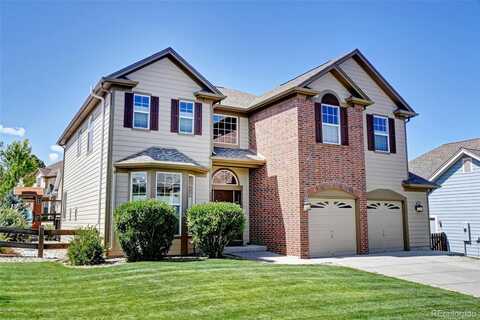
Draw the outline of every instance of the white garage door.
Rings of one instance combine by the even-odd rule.
[[[333,199],[311,199],[311,209],[309,212],[309,232],[310,254],[311,257],[331,256],[352,254],[356,254],[356,239],[355,216],[355,204],[353,200]]]
[[[368,215],[368,228],[369,248],[369,252],[379,252],[404,250],[403,233],[402,205],[401,202],[387,201],[372,201],[368,203],[367,209]]]

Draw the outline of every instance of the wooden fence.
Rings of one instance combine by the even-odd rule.
[[[443,233],[432,233],[431,236],[431,249],[435,251],[448,251],[448,246],[446,234],[442,232]]]
[[[39,242],[30,242],[8,241],[0,241],[0,247],[22,248],[31,249],[37,249],[39,258],[43,257],[44,250],[53,249],[67,249],[70,243],[45,243],[45,236],[56,236],[75,235],[77,232],[77,230],[45,230],[42,225],[38,230],[30,229],[21,229],[4,227],[0,227],[0,234],[2,233],[11,235],[13,234],[18,235],[33,236],[37,236]]]

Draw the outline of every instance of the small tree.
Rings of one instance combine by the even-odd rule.
[[[23,181],[25,186],[32,186],[35,180],[35,174],[38,168],[46,165],[31,152],[31,147],[28,140],[22,141],[15,141],[5,148],[0,149],[0,169],[1,184],[0,185],[0,198],[3,198],[4,195],[12,190],[16,186],[19,181]]]
[[[14,209],[10,208],[0,208],[0,227],[8,227],[13,228],[24,229],[28,227],[28,223],[20,212]],[[25,236],[18,235],[12,234],[6,234],[5,237],[10,240],[17,241],[24,240]]]
[[[245,219],[243,211],[239,205],[233,203],[223,202],[211,202],[213,203],[200,204],[192,206],[187,212],[187,216],[189,232],[192,234],[193,243],[205,254],[212,258],[218,258],[223,256],[224,247],[240,233],[244,231]]]
[[[178,221],[173,207],[165,203],[151,199],[128,202],[122,205],[115,210],[115,227],[117,231],[120,243],[129,261],[152,260],[160,260],[167,254],[174,238]]]

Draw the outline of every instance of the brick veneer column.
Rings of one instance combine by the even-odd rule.
[[[359,253],[368,253],[368,232],[366,192],[365,161],[363,130],[363,107],[355,105],[347,108],[348,120],[349,144],[345,146],[317,143],[315,139],[315,124],[314,103],[313,99],[303,98],[299,114],[299,140],[300,168],[300,185],[302,186],[300,194],[302,200],[320,189],[337,189],[353,194],[356,198],[356,204],[359,223],[357,227],[358,243],[357,249]],[[308,257],[309,240],[308,233],[308,213],[302,210],[301,221],[302,257]]]

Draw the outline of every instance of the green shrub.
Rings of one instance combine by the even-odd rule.
[[[163,202],[151,199],[128,202],[122,205],[115,210],[115,226],[121,246],[127,257],[128,261],[153,260],[160,260],[167,254],[174,238],[175,233],[178,229],[178,220],[175,214],[175,209],[171,206]]]
[[[239,205],[233,203],[223,202],[211,202],[213,203],[200,204],[192,206],[187,213],[188,229],[192,235],[193,243],[205,254],[212,258],[217,258],[222,257],[224,248],[230,241],[235,239],[235,236],[244,231],[245,219],[243,211]]]
[[[105,250],[98,232],[94,227],[87,227],[78,230],[78,234],[75,235],[73,240],[70,243],[68,248],[67,255],[70,264],[75,265],[91,265],[100,264],[104,262],[104,254]]]
[[[0,227],[6,227],[22,229],[28,228],[29,226],[23,215],[17,210],[10,208],[0,208]],[[21,241],[26,239],[27,237],[23,235],[15,234],[5,234],[6,239],[13,241]]]

